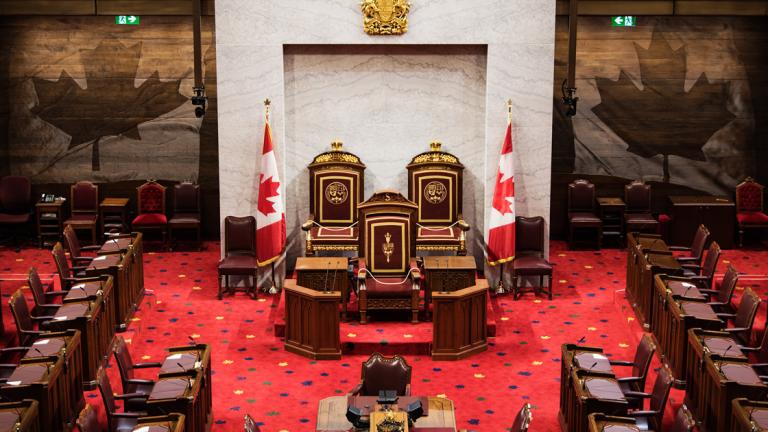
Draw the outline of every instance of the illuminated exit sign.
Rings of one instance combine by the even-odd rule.
[[[612,18],[611,25],[615,27],[636,27],[636,16],[613,16]]]
[[[138,16],[129,16],[121,15],[115,17],[115,23],[119,25],[139,25],[140,23],[140,17]]]

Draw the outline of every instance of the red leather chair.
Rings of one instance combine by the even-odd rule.
[[[123,394],[137,393],[143,396],[132,399],[125,399],[125,408],[130,411],[135,411],[144,409],[146,405],[146,399],[150,395],[155,384],[155,380],[135,378],[134,369],[160,368],[162,364],[158,362],[140,363],[134,363],[131,356],[123,336],[117,336],[113,350],[114,357],[117,364],[121,379]]]
[[[706,289],[712,289],[714,276],[718,264],[721,253],[721,248],[717,242],[712,242],[709,247],[703,265],[700,266],[692,264],[683,264],[683,276],[690,278],[698,287]]]
[[[640,407],[644,405],[642,401],[649,398],[648,410],[644,410],[630,411],[627,416],[635,419],[637,427],[642,431],[662,431],[662,427],[663,417],[672,383],[671,375],[668,369],[662,366],[659,370],[651,393],[639,392],[631,392],[625,393],[625,397],[629,400],[636,399],[640,401]]]
[[[97,242],[97,232],[99,204],[99,197],[98,186],[88,181],[79,181],[71,186],[70,190],[71,200],[71,215],[69,219],[65,220],[64,226],[73,228],[75,230],[88,230],[90,233],[91,244],[95,245]]]
[[[569,231],[568,236],[569,248],[573,248],[576,238],[576,234],[580,231],[590,231],[594,232],[598,250],[601,248],[602,238],[602,222],[595,213],[595,185],[584,179],[576,179],[568,187],[568,209]]]
[[[747,288],[742,296],[738,307],[735,313],[717,313],[718,318],[726,322],[731,322],[734,326],[725,328],[724,331],[729,333],[743,346],[752,346],[752,331],[757,312],[761,303],[760,297],[751,288]]]
[[[115,394],[113,391],[106,373],[101,373],[98,378],[98,384],[106,414],[108,430],[110,432],[128,432],[133,431],[138,422],[139,417],[149,416],[147,412],[140,412],[128,411],[125,407],[122,413],[118,411],[116,406],[115,399],[123,401],[130,399],[140,398],[144,396],[137,393],[131,394]]]
[[[202,248],[201,227],[201,218],[200,189],[199,185],[189,182],[183,182],[178,184],[174,185],[173,208],[173,215],[168,224],[169,236],[172,243],[174,240],[174,230],[194,230],[196,234],[196,241],[198,250]]]
[[[653,216],[651,212],[651,187],[640,180],[633,181],[624,187],[626,209],[625,210],[625,231],[628,233],[632,232],[649,233],[654,234],[659,231],[659,223]]]
[[[17,176],[7,176],[0,179],[0,227],[5,228],[10,228],[10,238],[16,242],[18,238],[17,234],[20,228],[29,224],[32,217],[31,183],[27,177]]]
[[[396,355],[393,357],[386,357],[379,353],[374,353],[366,361],[362,363],[361,372],[361,382],[353,388],[349,394],[359,396],[378,396],[380,391],[388,390],[396,392],[398,396],[410,396],[411,392],[410,386],[412,369],[403,357]]]
[[[57,242],[52,249],[52,253],[57,269],[59,275],[61,288],[64,290],[68,290],[82,278],[86,277],[85,273],[84,273],[86,266],[74,266],[70,267],[68,260],[67,262],[65,251],[61,244]]]
[[[360,241],[359,250],[363,255],[357,259],[357,275],[360,321],[361,325],[367,323],[367,311],[373,309],[391,310],[396,309],[411,310],[411,323],[418,323],[421,275],[416,259],[415,214],[418,206],[396,191],[379,191],[359,206],[360,218]]]
[[[81,246],[80,243],[72,226],[70,225],[64,227],[63,236],[63,243],[69,253],[69,256],[72,266],[84,266],[90,264],[95,256],[87,256],[82,253],[85,251],[96,251],[100,249],[101,245]]]
[[[516,238],[515,245],[515,258],[512,263],[512,280],[513,294],[515,301],[525,292],[535,292],[542,291],[547,294],[550,300],[552,299],[552,265],[544,257],[544,220],[542,216],[530,217],[531,218],[518,216],[515,221]],[[540,285],[530,290],[524,290],[519,284],[519,279],[528,276],[538,276]],[[546,275],[548,283],[545,287],[543,280]]]
[[[764,187],[755,181],[750,177],[748,177],[736,187],[736,203],[737,219],[739,231],[739,246],[743,246],[744,231],[748,229],[763,229],[768,228],[768,216],[764,212],[763,199],[764,201]]]
[[[31,315],[26,299],[21,290],[17,290],[11,297],[9,304],[10,309],[16,325],[18,340],[18,345],[23,346],[29,346],[34,340],[38,336],[44,333],[42,329],[42,324],[46,321],[53,319],[53,316],[35,316]]]
[[[256,221],[253,216],[239,217],[227,216],[224,221],[224,251],[225,257],[218,263],[218,299],[222,299],[224,287],[230,292],[229,276],[253,276],[253,282],[246,290],[253,300],[257,298],[256,290],[258,268],[256,257]],[[222,277],[226,278],[225,283],[222,287]]]
[[[155,181],[148,181],[137,188],[137,215],[132,222],[132,230],[144,233],[147,231],[158,231],[161,233],[163,245],[166,245],[167,217],[165,213],[165,194],[166,188]]]
[[[689,264],[700,266],[703,257],[704,251],[709,241],[710,233],[708,229],[703,224],[698,227],[692,242],[691,247],[677,246],[669,246],[669,249],[673,251],[685,251],[689,252],[688,256],[676,256],[677,261],[682,265]]]

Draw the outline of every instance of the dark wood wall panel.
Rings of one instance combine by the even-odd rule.
[[[193,0],[0,0],[0,15],[28,15],[67,16],[90,15],[193,15]],[[206,15],[214,15],[214,0],[201,0],[201,14]]]

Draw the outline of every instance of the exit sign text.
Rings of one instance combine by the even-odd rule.
[[[140,17],[138,16],[129,16],[121,15],[115,17],[115,23],[119,25],[139,25],[140,21]]]
[[[611,25],[617,27],[636,27],[636,16],[613,16],[612,18]]]

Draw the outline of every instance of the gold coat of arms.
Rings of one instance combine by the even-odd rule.
[[[363,15],[364,31],[370,35],[389,35],[402,34],[407,31],[408,23],[407,16],[411,6],[408,0],[363,0],[361,4],[361,8]]]

